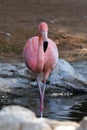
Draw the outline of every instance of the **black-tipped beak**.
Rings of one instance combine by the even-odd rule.
[[[43,43],[43,47],[45,53],[46,52],[48,45],[48,41],[44,41]]]

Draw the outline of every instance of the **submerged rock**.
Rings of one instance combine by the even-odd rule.
[[[82,76],[80,71],[80,73],[75,70],[71,64],[66,61],[62,59],[59,59],[58,64],[54,70],[52,72],[47,81],[46,89],[47,88],[56,89],[57,91],[62,92],[73,92],[71,93],[80,92],[87,92],[87,77],[86,79],[83,75]],[[14,93],[16,94],[18,93],[11,90],[22,88],[21,89],[22,94],[23,93],[25,88],[25,92],[27,88],[35,88],[36,90],[36,85],[35,78],[32,74],[30,70],[29,72],[28,70],[24,63],[0,63],[0,90],[6,92]],[[22,91],[23,88],[23,92]]]

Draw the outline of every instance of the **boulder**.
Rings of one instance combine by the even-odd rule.
[[[80,123],[80,128],[79,126],[77,130],[87,130],[87,117],[84,117],[82,121]]]
[[[42,118],[37,118],[34,113],[30,110],[26,108],[19,106],[6,106],[8,107],[4,107],[0,112],[0,130],[65,130],[63,129],[68,130],[75,130],[79,127],[81,126],[78,123],[69,121],[59,121],[50,119]]]
[[[63,88],[69,92],[73,92],[71,93],[78,92],[87,92],[87,79],[74,69],[72,65],[68,62],[63,59],[59,59],[58,64],[54,70],[52,72],[48,80],[49,82],[49,84]]]
[[[58,91],[62,93],[65,92],[74,93],[78,93],[87,92],[87,77],[86,79],[84,75],[81,75],[81,71],[80,73],[75,69],[74,68],[71,64],[63,59],[59,59],[58,63],[56,67],[52,72],[49,77],[47,81],[46,88],[56,89],[56,91]],[[33,75],[31,71],[27,69],[27,68],[24,63],[0,63],[0,90],[6,92],[14,93],[14,89],[20,88],[22,92],[22,88],[23,90],[22,95],[24,91],[25,90],[31,88],[36,88],[37,84],[35,79],[35,75]],[[19,94],[21,94],[20,92]],[[42,86],[42,83],[41,84]]]
[[[30,110],[20,106],[8,106],[4,108],[3,108],[0,113],[0,130],[51,130],[50,126],[47,125],[47,124],[39,122],[38,121],[34,113]]]

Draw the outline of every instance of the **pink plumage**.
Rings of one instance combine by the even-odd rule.
[[[44,98],[45,88],[45,84],[48,77],[52,70],[55,68],[58,61],[58,50],[54,41],[53,41],[49,38],[48,37],[48,25],[44,22],[43,22],[38,26],[38,30],[39,36],[36,36],[31,38],[27,41],[25,46],[23,52],[24,59],[27,66],[35,75],[36,73],[37,84],[39,88],[40,94],[40,106],[41,116],[42,118],[43,110],[43,104]],[[39,74],[42,73],[43,71],[44,76],[44,80],[43,87],[42,89],[39,83]]]

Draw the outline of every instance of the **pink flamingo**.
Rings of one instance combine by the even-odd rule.
[[[40,112],[42,118],[43,115],[43,107],[44,99],[45,87],[46,81],[48,77],[51,72],[55,67],[57,63],[58,59],[58,50],[56,46],[55,42],[48,38],[48,25],[44,22],[40,23],[40,24],[38,28],[39,36],[36,36],[31,38],[27,41],[25,46],[23,52],[24,59],[27,66],[36,76],[37,81],[37,85],[39,89],[40,95]],[[43,87],[40,86],[39,81],[40,81],[39,76],[43,71],[44,76],[43,83]]]

